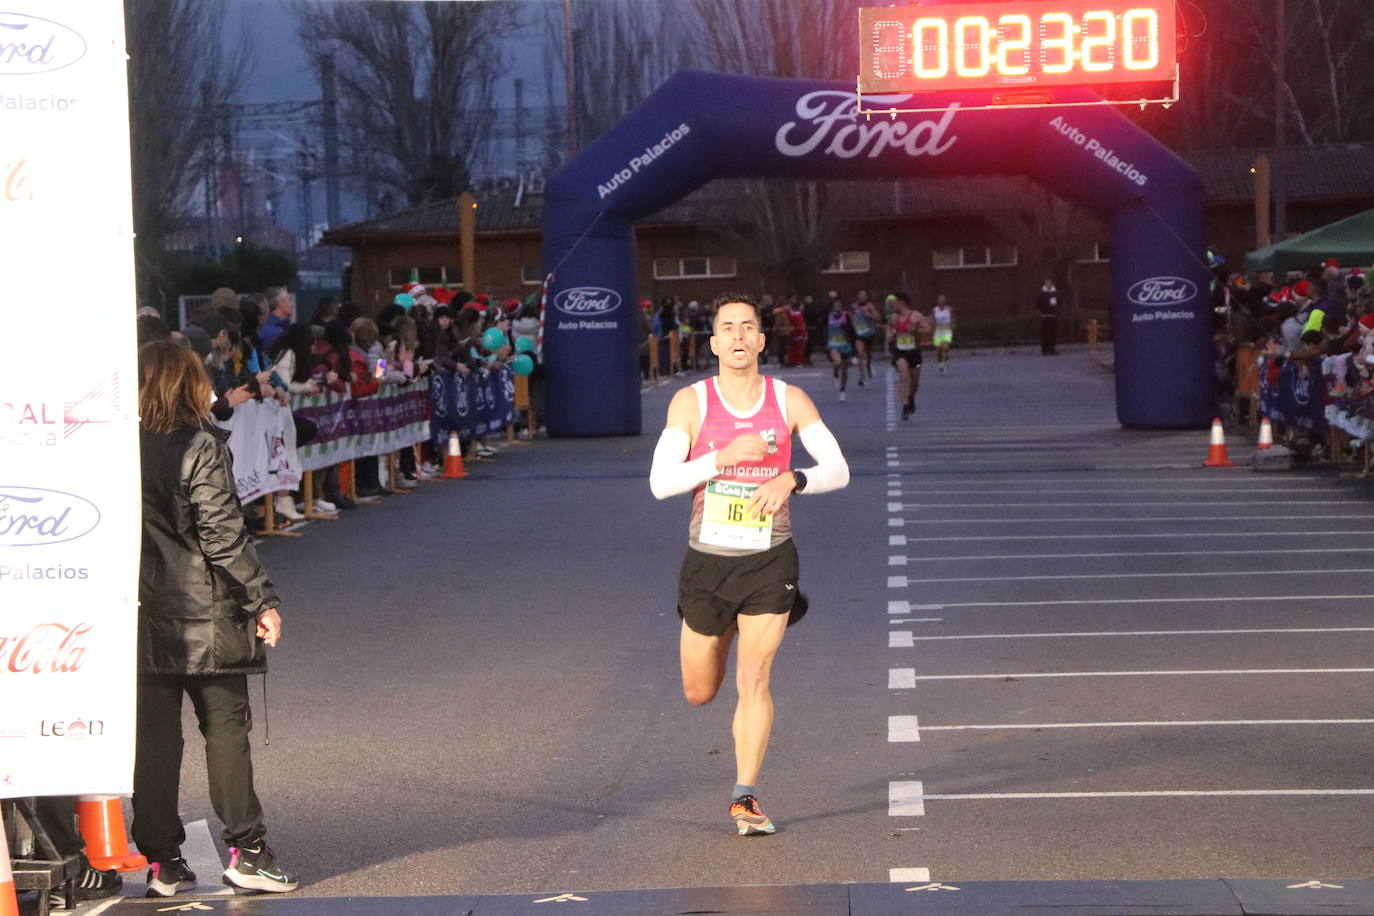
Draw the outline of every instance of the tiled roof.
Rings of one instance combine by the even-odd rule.
[[[889,216],[923,216],[972,213],[1022,208],[1035,199],[1034,183],[1020,176],[988,176],[975,178],[947,178],[831,183],[831,196],[850,218],[879,219]],[[1317,147],[1292,147],[1287,150],[1287,192],[1289,201],[1374,198],[1374,144],[1349,144]],[[347,244],[364,236],[457,235],[456,201],[450,200],[415,207],[329,230],[324,241]],[[1238,203],[1252,200],[1253,184],[1250,168],[1261,149],[1195,151],[1185,156],[1201,176],[1209,203]],[[517,207],[517,187],[507,186],[477,191],[477,232],[539,231],[542,220],[542,196],[525,194]],[[645,227],[709,222],[738,207],[740,196],[736,180],[715,181],[639,223]]]

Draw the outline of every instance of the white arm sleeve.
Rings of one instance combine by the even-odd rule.
[[[690,438],[687,433],[675,428],[665,428],[657,444],[650,473],[650,489],[655,498],[662,499],[688,492],[718,474],[716,463],[717,452],[713,451],[693,461],[687,461],[690,451]]]
[[[813,467],[799,469],[807,476],[807,485],[800,495],[817,494],[844,488],[849,483],[849,469],[838,442],[822,421],[818,421],[799,431],[799,437],[804,448],[818,463]]]

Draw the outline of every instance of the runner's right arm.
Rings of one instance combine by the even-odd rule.
[[[662,499],[688,492],[712,478],[722,469],[743,461],[758,461],[766,455],[768,447],[760,435],[752,434],[738,437],[722,449],[712,451],[688,462],[693,434],[700,422],[695,395],[690,387],[678,391],[670,404],[665,428],[656,447],[650,474],[650,487],[655,498]]]

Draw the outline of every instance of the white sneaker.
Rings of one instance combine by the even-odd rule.
[[[417,482],[416,478],[399,475],[396,485],[396,488],[401,489],[412,489],[417,486]]]
[[[276,496],[274,503],[274,508],[276,514],[291,520],[299,520],[305,518],[297,509],[293,500],[289,494],[281,493]]]
[[[838,394],[838,402],[846,402],[846,395],[845,391],[841,390]]]
[[[313,505],[314,509],[324,514],[332,515],[337,514],[338,510],[335,504],[324,499],[315,499]]]
[[[431,479],[438,476],[440,472],[440,468],[430,462],[424,462],[418,468],[418,476],[423,479]]]

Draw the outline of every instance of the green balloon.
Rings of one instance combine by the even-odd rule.
[[[535,363],[532,358],[527,354],[521,353],[514,358],[511,362],[511,367],[516,374],[523,376],[528,376],[533,372]]]
[[[534,349],[534,344],[528,337],[518,337],[515,342],[515,351],[518,353],[532,353]]]
[[[495,351],[508,344],[504,332],[499,329],[493,327],[484,332],[482,339],[482,343],[484,348],[489,351]]]

